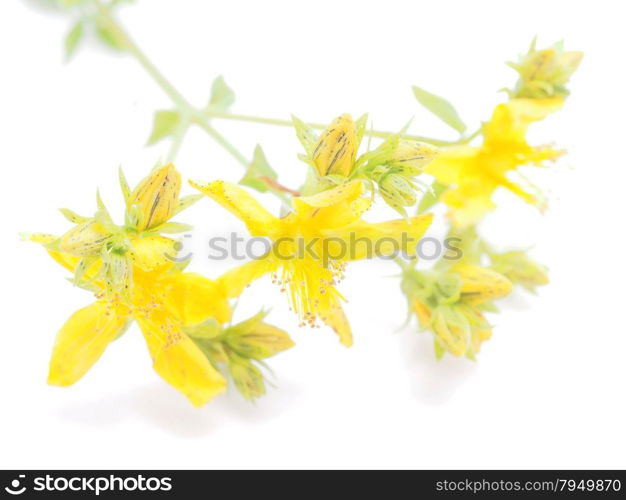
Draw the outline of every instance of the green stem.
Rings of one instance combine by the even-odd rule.
[[[280,119],[256,116],[206,110],[204,113],[208,117],[220,119],[249,122],[277,126],[293,127],[293,122],[289,120]],[[403,136],[405,139],[425,142],[438,146],[445,146],[457,144],[457,141],[446,141],[423,136],[405,134]],[[392,132],[375,130],[371,129],[366,129],[363,135],[379,138],[386,138],[395,134]],[[307,125],[313,128],[322,130],[326,128],[328,124],[314,123],[307,123]]]
[[[246,168],[250,162],[240,152],[209,124],[207,116],[191,104],[161,72],[133,40],[130,36],[114,18],[106,5],[99,0],[94,0],[95,4],[102,19],[124,47],[140,64],[172,101],[183,115],[187,115],[190,122],[199,126],[238,161]],[[178,139],[179,144],[175,144],[169,156],[175,156],[178,148],[182,142],[187,126]]]
[[[169,152],[166,158],[166,163],[173,163],[182,145],[186,136],[188,130],[191,124],[191,120],[189,116],[184,113],[181,117],[181,122],[177,128],[173,137],[170,148]]]
[[[193,116],[194,123],[202,129],[238,161],[242,166],[247,167],[249,163],[245,156],[241,153],[216,130],[207,122],[205,117],[200,114]]]

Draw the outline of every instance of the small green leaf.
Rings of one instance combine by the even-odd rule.
[[[254,152],[253,158],[244,176],[239,182],[240,184],[251,187],[261,192],[266,192],[269,188],[268,183],[262,178],[277,179],[277,174],[269,164],[263,151],[260,145],[257,145]]]
[[[149,145],[153,144],[175,133],[181,119],[180,115],[177,111],[167,110],[160,110],[155,113],[155,116],[152,131],[147,143]]]
[[[79,224],[87,221],[91,218],[87,217],[81,216],[77,214],[71,210],[66,208],[60,208],[59,210],[68,221],[75,224]]]
[[[439,118],[448,125],[456,130],[460,133],[462,133],[466,130],[466,126],[459,116],[455,108],[448,101],[443,98],[428,92],[416,86],[413,86],[413,91],[415,96],[419,103]]]
[[[84,31],[84,27],[82,21],[79,21],[73,26],[67,34],[64,41],[66,59],[69,59],[74,53],[83,37]]]
[[[367,125],[368,114],[366,113],[357,119],[355,123],[355,127],[357,132],[358,143],[360,144],[361,142],[366,129]]]
[[[300,142],[304,148],[308,156],[311,156],[315,148],[318,139],[317,135],[313,129],[308,125],[298,118],[292,115],[292,121],[298,138]]]
[[[422,214],[428,210],[434,205],[436,204],[439,199],[440,195],[444,192],[447,186],[436,181],[431,185],[431,189],[425,192],[420,201],[418,205],[417,214]]]
[[[446,351],[445,347],[443,347],[435,338],[434,343],[434,350],[436,359],[438,360],[442,359]]]
[[[220,324],[215,318],[210,318],[205,321],[199,324],[193,326],[185,327],[185,332],[192,337],[198,339],[213,339],[219,336],[222,332],[222,328]]]
[[[228,110],[235,101],[235,95],[231,88],[226,83],[222,76],[218,76],[213,82],[211,90],[211,95],[208,107],[212,110],[223,112]]]
[[[122,192],[126,205],[128,205],[130,198],[131,194],[131,190],[121,166],[120,165],[118,172],[119,181]]]
[[[108,230],[115,227],[109,212],[101,198],[99,190],[97,190],[96,193],[97,211],[95,215],[94,219],[100,223]]]
[[[192,205],[201,199],[202,199],[206,196],[202,194],[194,194],[192,195],[188,195],[181,198],[180,199],[177,206],[174,211],[174,215],[176,215]]]

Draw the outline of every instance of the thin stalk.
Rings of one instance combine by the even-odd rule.
[[[272,118],[257,116],[207,110],[204,115],[213,118],[256,123],[277,126],[293,127],[293,122],[289,120]],[[406,139],[429,143],[438,146],[445,146],[457,144],[458,141],[448,141],[422,136],[406,134],[402,136]],[[395,134],[392,132],[370,129],[366,129],[364,133],[367,136],[379,138],[386,138]],[[328,124],[314,123],[310,122],[306,124],[313,128],[322,130],[326,128]]]

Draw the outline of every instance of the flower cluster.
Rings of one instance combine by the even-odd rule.
[[[542,210],[547,199],[519,170],[525,166],[545,167],[564,153],[550,145],[532,145],[526,138],[530,126],[562,108],[569,93],[566,87],[583,54],[564,51],[562,43],[539,51],[535,46],[513,66],[520,78],[506,101],[495,106],[490,119],[471,135],[452,105],[440,97],[414,86],[415,96],[420,103],[461,134],[455,142],[408,135],[408,125],[395,133],[371,130],[366,114],[356,120],[344,113],[327,126],[309,123],[295,117],[290,122],[229,113],[235,95],[221,77],[215,81],[208,106],[194,107],[164,79],[117,22],[110,10],[118,1],[88,3],[59,0],[54,2],[79,14],[79,21],[66,40],[68,54],[73,52],[88,21],[95,28],[100,39],[135,56],[171,98],[174,109],[157,112],[149,143],[172,138],[172,160],[188,127],[199,126],[247,168],[238,185],[218,179],[189,182],[199,193],[180,198],[183,179],[173,163],[159,164],[132,190],[123,173],[119,174],[125,205],[124,222],[116,225],[99,195],[94,216],[86,217],[67,209],[60,210],[73,225],[64,235],[32,234],[27,238],[44,246],[51,257],[71,273],[70,282],[93,293],[94,302],[75,312],[59,330],[50,363],[49,383],[68,387],[82,378],[107,349],[134,321],[140,327],[157,374],[199,407],[226,389],[229,378],[244,397],[251,400],[265,394],[264,360],[294,346],[288,333],[266,322],[265,309],[252,317],[235,321],[230,301],[243,295],[244,289],[259,278],[269,274],[304,327],[320,327],[321,322],[334,330],[343,346],[353,345],[353,333],[342,305],[345,299],[338,289],[350,261],[392,256],[402,269],[401,290],[421,328],[432,332],[436,357],[448,353],[473,359],[494,329],[485,314],[496,312],[495,302],[510,293],[516,284],[532,292],[548,282],[547,270],[519,249],[498,251],[480,235],[479,223],[496,208],[493,196],[501,187]],[[181,245],[174,236],[192,228],[171,219],[205,196],[242,221],[251,235],[268,239],[269,251],[213,279],[186,270],[190,260],[177,258]],[[250,162],[215,129],[212,119],[223,117],[292,127],[304,150],[300,157],[309,170],[299,190],[284,187],[259,146]],[[448,239],[457,241],[454,258],[446,254],[428,270],[416,266],[418,243],[434,220],[431,209],[439,203],[447,207]],[[369,222],[363,218],[378,199],[401,215],[393,220]],[[249,189],[276,194],[284,204],[281,215],[274,214],[253,196]],[[365,137],[383,138],[373,148]]]

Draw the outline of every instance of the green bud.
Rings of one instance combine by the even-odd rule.
[[[251,318],[228,329],[225,336],[225,341],[230,348],[235,351],[241,356],[248,359],[263,359],[274,355],[293,346],[294,343],[286,332],[276,327],[263,322],[262,319],[266,316],[266,312],[262,311]]]
[[[81,257],[97,253],[101,249],[103,244],[112,236],[94,219],[90,219],[77,225],[60,238],[59,245],[59,250],[68,254]]]
[[[567,96],[570,92],[565,86],[578,67],[584,54],[579,51],[564,51],[562,43],[558,43],[545,49],[536,50],[534,40],[529,52],[516,63],[509,63],[519,74],[520,78],[515,89],[512,93],[513,97],[532,98],[561,97]]]
[[[536,287],[548,284],[549,280],[546,267],[533,260],[524,251],[513,251],[504,253],[491,255],[492,265],[490,268],[505,276],[512,282],[521,286],[534,293],[536,291]]]
[[[259,369],[251,362],[242,358],[235,356],[231,356],[229,366],[231,376],[237,388],[245,399],[252,400],[265,394],[266,390],[263,375]]]

